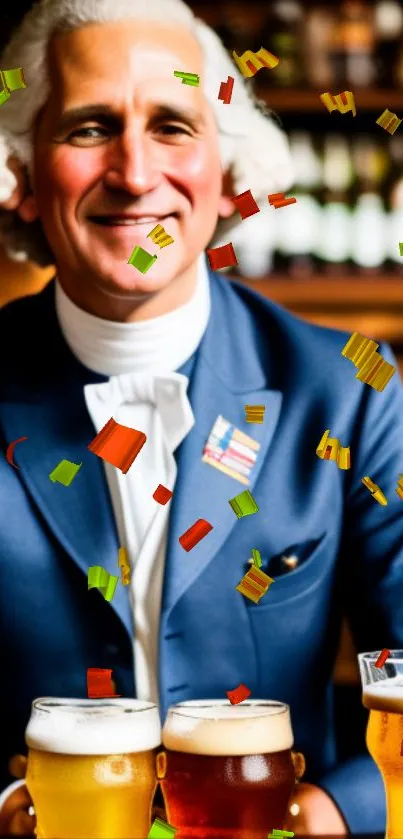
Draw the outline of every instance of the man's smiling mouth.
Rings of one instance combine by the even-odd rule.
[[[129,216],[119,215],[97,216],[89,216],[90,221],[103,226],[131,226],[147,224],[154,224],[152,225],[160,224],[170,218],[177,217],[176,213],[164,216]]]

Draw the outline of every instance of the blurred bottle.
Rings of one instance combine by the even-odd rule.
[[[374,83],[376,76],[375,49],[375,32],[373,8],[363,0],[345,0],[340,5],[338,22],[334,34],[334,45],[332,51],[334,74],[334,85],[342,90],[369,86]]]
[[[376,41],[376,51],[377,87],[392,88],[399,85],[399,56],[403,30],[403,9],[400,0],[379,0],[375,6],[374,17]]]
[[[275,69],[266,74],[262,73],[258,83],[266,84],[271,87],[279,87],[286,88],[303,86],[306,81],[305,74],[303,48],[304,14],[302,3],[295,0],[276,0],[270,6],[269,14],[266,18],[261,33],[261,45],[267,49],[280,59],[279,63]]]
[[[254,6],[250,6],[241,0],[225,0],[216,11],[216,24],[212,26],[223,42],[224,46],[229,52],[236,51],[239,56],[247,50],[257,51],[262,46],[261,39],[261,29],[264,18],[264,9]],[[203,10],[203,20],[206,17]]]
[[[385,147],[380,139],[375,139],[367,134],[356,138],[352,148],[353,160],[357,178],[355,191],[356,195],[356,202],[352,220],[352,238],[351,257],[360,272],[376,271],[384,267],[388,254],[387,216],[382,195],[382,189],[390,164],[389,158]]]
[[[352,214],[350,203],[350,189],[354,180],[354,172],[348,139],[342,135],[327,134],[324,141],[323,176],[324,185],[323,200],[323,205],[319,221],[318,241],[316,255],[322,262],[325,272],[329,274],[343,270],[347,272],[352,268],[350,257],[352,244],[351,239],[352,228],[351,224]]]
[[[277,225],[278,249],[280,257],[284,262],[284,267],[292,276],[307,276],[316,270],[317,262],[315,255],[321,209],[318,196],[323,184],[322,175],[322,167],[320,157],[315,149],[312,136],[307,132],[293,132],[290,136],[290,144],[295,170],[295,184],[289,194],[297,198],[297,203],[278,209],[270,208],[270,212],[278,214]]]
[[[386,195],[386,200],[388,212],[387,237],[388,241],[387,252],[393,270],[398,270],[403,276],[403,259],[400,255],[399,242],[403,242],[403,135],[396,134],[391,137],[388,149],[391,162],[391,174],[387,182]]]
[[[269,212],[270,208],[267,199],[264,205],[260,204],[260,212],[243,220],[232,230],[230,235],[226,235],[221,238],[219,244],[222,245],[229,241],[232,242],[237,258],[238,264],[237,273],[243,277],[257,279],[265,278],[275,267],[274,258],[274,253],[277,243],[277,216]]]
[[[334,64],[332,60],[332,45],[337,22],[336,9],[330,6],[322,6],[306,9],[305,28],[305,35],[303,44],[307,81],[310,86],[324,92],[332,89],[335,83],[334,70]]]

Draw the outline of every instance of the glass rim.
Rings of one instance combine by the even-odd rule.
[[[274,700],[252,699],[243,701],[233,706],[228,699],[207,699],[205,700],[189,700],[171,705],[168,709],[168,714],[175,714],[179,716],[185,716],[189,719],[201,719],[197,713],[197,709],[201,709],[210,708],[215,706],[219,708],[229,708],[238,706],[253,708],[270,708],[277,707],[276,713],[281,713],[288,712],[289,714],[290,709],[288,704],[280,701]],[[186,709],[195,709],[195,714],[181,713],[181,708]],[[230,720],[230,716],[225,718],[220,718],[220,722]],[[239,717],[240,721],[243,718]]]
[[[95,707],[102,709],[108,707],[121,708],[123,712],[130,713],[139,713],[156,709],[158,710],[158,706],[154,703],[128,697],[126,698],[84,698],[80,699],[76,698],[52,697],[39,697],[32,701],[32,709],[51,714],[52,710],[61,712],[65,709],[70,708],[75,708],[79,714]]]

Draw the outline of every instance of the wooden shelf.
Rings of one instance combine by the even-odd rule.
[[[280,112],[322,112],[326,116],[332,116],[325,107],[319,97],[325,90],[297,89],[285,89],[271,88],[259,85],[257,80],[255,91],[256,95],[263,100],[274,110]],[[393,112],[403,111],[403,90],[377,89],[358,89],[353,90],[358,117],[360,111],[377,112],[377,117],[386,107]],[[342,117],[350,120],[353,128],[355,118],[349,113]],[[341,92],[332,90],[332,94]]]
[[[344,274],[328,276],[324,275],[314,275],[307,279],[291,279],[286,275],[276,274],[254,280],[242,278],[242,282],[249,287],[282,304],[304,308],[308,305],[310,309],[319,308],[345,309],[351,311],[352,307],[362,309],[390,309],[403,311],[403,275],[396,276],[389,274],[381,274],[374,276],[362,278],[356,275],[349,275]]]
[[[390,342],[397,352],[403,345],[403,278],[385,275],[363,279],[343,274],[339,277],[314,276],[309,279],[299,280],[289,279],[278,274],[255,281],[241,279],[246,285],[286,308],[305,320],[327,327],[350,331],[357,331],[377,340]]]

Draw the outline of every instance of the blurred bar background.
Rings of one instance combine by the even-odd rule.
[[[297,197],[297,203],[278,210],[270,209],[245,220],[231,237],[239,262],[237,273],[245,282],[307,320],[323,325],[362,333],[371,338],[391,343],[403,371],[403,259],[399,251],[399,241],[403,241],[403,123],[392,136],[375,122],[386,108],[403,119],[403,8],[401,0],[353,0],[323,2],[290,0],[218,0],[203,2],[189,2],[195,12],[217,31],[229,51],[259,50],[263,45],[281,60],[275,70],[261,70],[249,82],[259,97],[275,112],[288,135],[296,168],[296,184],[286,193]],[[360,690],[353,641],[344,625],[335,673],[336,694],[335,711],[339,734],[340,760],[352,753],[358,744],[363,745],[364,715],[360,705]],[[0,306],[14,298],[39,291],[53,275],[53,268],[39,270],[33,265],[13,263],[0,252]],[[326,91],[335,95],[348,89],[354,93],[357,115],[328,112],[318,96]],[[1,40],[4,45],[10,33],[32,3],[16,0],[1,16]],[[357,742],[343,740],[343,721],[346,705],[353,692],[357,697]]]

